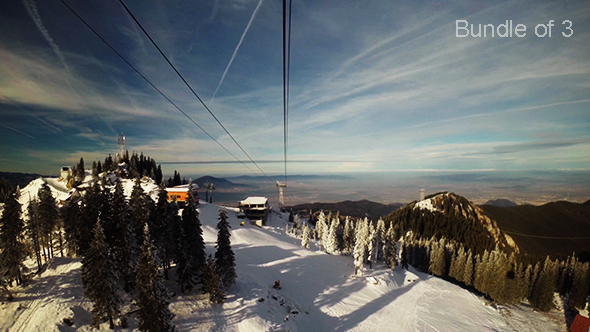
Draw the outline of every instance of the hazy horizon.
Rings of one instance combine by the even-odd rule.
[[[313,178],[309,175],[287,181],[288,186],[285,190],[285,205],[320,202],[336,202],[348,200],[356,201],[365,199],[385,204],[396,203],[408,203],[419,198],[419,189],[425,189],[427,195],[442,191],[455,192],[478,204],[482,204],[489,200],[504,198],[519,204],[529,204],[538,205],[553,201],[564,200],[580,203],[590,200],[590,191],[586,182],[590,175],[590,171],[490,171],[468,172],[430,172],[426,171],[414,172],[397,172],[343,173],[318,175]],[[214,193],[214,202],[233,203],[250,195],[260,195],[268,197],[271,204],[275,206],[278,202],[278,190],[273,180],[263,178],[237,179],[231,176],[219,176],[212,174],[180,174],[187,179],[200,177],[206,175],[225,178],[233,182],[251,185],[252,187],[226,192],[219,190]],[[203,190],[200,195],[202,199],[206,196]]]

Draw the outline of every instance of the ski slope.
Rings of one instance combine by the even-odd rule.
[[[228,209],[232,231],[232,245],[236,258],[238,278],[237,284],[227,291],[227,301],[222,305],[210,305],[206,297],[197,291],[181,294],[174,280],[174,272],[166,285],[174,293],[170,307],[176,315],[174,321],[179,331],[292,331],[551,331],[567,331],[562,312],[538,313],[525,305],[505,307],[497,307],[485,303],[483,299],[455,285],[412,269],[408,271],[397,268],[393,271],[377,263],[372,270],[366,270],[363,277],[350,277],[354,269],[351,257],[331,255],[318,251],[314,244],[310,250],[300,247],[300,240],[285,234],[284,226],[288,216],[273,212],[266,227],[260,228],[248,224],[241,226],[235,210]],[[91,303],[84,298],[79,275],[80,263],[76,259],[56,258],[41,277],[37,277],[24,287],[15,289],[15,300],[1,305],[0,331],[90,331]],[[215,250],[217,216],[220,206],[202,203],[199,207],[208,253],[213,254]],[[136,310],[132,300],[127,296],[123,311],[127,313]],[[136,331],[135,314],[130,314],[130,328],[117,330]],[[61,321],[67,317],[74,321],[73,327],[68,326]],[[276,280],[281,280],[281,290],[271,288]],[[110,330],[105,322],[99,330]]]

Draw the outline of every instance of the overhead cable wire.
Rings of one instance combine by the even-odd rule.
[[[71,7],[63,0],[59,0],[83,23],[87,27],[102,41],[132,69],[154,89],[180,112],[190,121],[206,134],[210,138],[214,141],[234,158],[241,163],[246,167],[255,174],[257,173],[249,167],[245,162],[241,160],[230,151],[195,121],[165,94],[159,89],[145,76],[122,55],[92,27]]]
[[[290,51],[291,17],[292,0],[283,0],[283,109],[284,131],[284,183],[287,184],[287,162],[288,140],[288,122],[289,100],[290,62]]]
[[[160,48],[150,35],[144,28],[135,16],[122,0],[118,0],[124,8],[131,17],[162,56],[172,68],[185,84],[188,88],[204,107],[209,113],[216,121],[226,133],[248,158],[258,169],[263,175],[270,179],[268,176],[250,156],[231,134],[214,114],[186,80]]]

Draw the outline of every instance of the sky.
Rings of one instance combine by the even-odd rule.
[[[587,1],[406,1],[292,0],[292,16],[288,142],[288,174],[312,174],[391,171],[590,170],[590,8]],[[219,175],[262,175],[183,83],[118,1],[66,1],[79,15],[161,91],[226,148],[221,147],[152,88],[68,10],[59,0],[0,1],[0,170],[57,175],[61,165],[73,165],[82,157],[88,162],[116,153],[118,133],[126,135],[126,149],[152,156],[169,175],[175,168],[182,173]],[[126,1],[128,7],[204,102],[266,175],[283,175],[282,1],[265,0],[163,1]],[[490,24],[497,28],[508,20],[526,27],[526,36],[498,37],[503,30],[494,29],[494,36],[478,37],[458,37],[457,19],[474,26]],[[552,19],[551,36],[540,37]]]

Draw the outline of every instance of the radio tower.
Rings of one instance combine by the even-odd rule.
[[[119,163],[121,158],[123,158],[124,153],[125,137],[122,132],[119,136],[118,134],[118,147],[116,155],[116,162]]]

